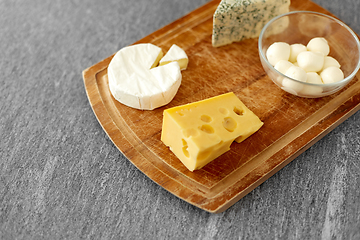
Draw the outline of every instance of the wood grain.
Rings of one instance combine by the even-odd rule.
[[[155,182],[176,196],[208,212],[219,213],[228,208],[295,158],[360,108],[360,88],[359,75],[345,88],[341,92],[319,99],[303,99],[286,93],[273,84],[262,69],[257,50],[257,39],[251,39],[218,48],[211,47],[212,15],[220,1],[212,1],[205,5],[137,42],[150,42],[167,51],[172,44],[176,44],[185,50],[189,58],[188,70],[182,72],[183,82],[176,96],[169,105],[150,111],[141,111],[124,106],[115,100],[109,92],[107,78],[107,67],[113,55],[83,71],[84,82],[89,101],[100,124],[116,146],[133,164]],[[262,129],[240,144],[233,143],[230,150],[203,168],[193,172],[188,171],[182,164],[160,140],[163,109],[212,97],[230,91],[234,92],[264,123]],[[311,1],[292,1],[291,10],[310,10],[331,14]]]

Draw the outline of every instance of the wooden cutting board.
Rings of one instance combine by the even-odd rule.
[[[107,74],[107,67],[113,55],[83,71],[84,82],[89,101],[97,118],[104,130],[119,150],[141,171],[158,184],[176,196],[208,212],[217,213],[224,211],[299,155],[360,108],[360,85],[358,73],[350,84],[340,92],[323,98],[315,99],[300,98],[284,92],[273,83],[265,73],[261,65],[257,49],[258,39],[251,39],[214,49],[211,44],[212,16],[220,0],[214,0],[135,43],[152,43],[162,48],[165,53],[172,44],[176,44],[185,50],[189,58],[188,69],[182,72],[183,78],[181,87],[172,102],[166,106],[150,111],[143,111],[130,108],[116,101],[109,92]],[[164,109],[204,99],[233,91],[264,123],[262,129],[240,144],[233,143],[229,151],[201,169],[193,172],[188,171],[169,149],[161,141],[162,114]],[[292,0],[291,10],[310,10],[332,15],[319,6],[308,0]]]

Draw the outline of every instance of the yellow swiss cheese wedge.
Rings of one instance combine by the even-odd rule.
[[[233,92],[222,95],[196,102],[164,110],[163,115],[163,121],[161,139],[189,170],[193,171],[201,168],[230,149],[230,145],[234,140],[239,143],[244,140],[258,130],[264,123],[241,102]]]

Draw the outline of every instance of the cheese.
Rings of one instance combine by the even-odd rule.
[[[267,22],[273,18],[289,11],[290,0],[222,0],[216,10],[213,16],[213,26],[212,43],[214,47],[217,47],[250,38],[255,38],[259,36],[262,29]]]
[[[234,140],[239,143],[246,139],[260,128],[264,123],[239,100],[233,92],[222,95],[196,102],[164,110],[161,139],[190,171],[201,168],[230,149],[230,145]]]
[[[308,50],[314,52],[320,52],[325,56],[329,55],[330,49],[329,45],[326,39],[322,37],[316,37],[314,38],[313,38],[308,42],[307,47]]]
[[[297,62],[297,56],[302,52],[307,51],[307,47],[305,45],[297,43],[293,44],[291,44],[290,47],[290,54],[289,61],[293,63]]]
[[[320,52],[306,51],[302,52],[297,56],[297,62],[299,66],[307,72],[318,72],[322,70],[323,69],[324,61],[324,54]]]
[[[301,91],[301,94],[306,95],[312,96],[320,94],[323,92],[323,88],[319,86],[305,85],[304,85]],[[318,73],[314,72],[307,72],[307,78],[306,82],[308,83],[319,84],[323,84],[321,78]]]
[[[274,68],[283,74],[286,74],[286,72],[291,66],[295,66],[290,62],[285,60],[281,60],[279,61],[275,64]]]
[[[323,87],[317,85],[332,83],[340,81],[344,79],[344,72],[340,69],[341,65],[335,58],[327,55],[330,53],[330,47],[326,39],[321,37],[315,37],[310,40],[306,46],[302,44],[297,43],[290,45],[290,56],[289,58],[290,62],[285,60],[287,57],[288,52],[286,46],[289,44],[282,42],[276,42],[270,45],[266,52],[267,60],[268,58],[270,64],[275,64],[274,68],[288,77],[292,78],[293,79],[285,78],[280,77],[275,80],[282,85],[282,89],[296,95],[299,93],[310,96],[317,96],[323,92]],[[311,83],[309,84],[302,84],[301,82]],[[299,81],[293,81],[292,79],[298,80]]]
[[[179,64],[176,62],[172,62],[163,66],[157,66],[163,55],[161,48],[150,43],[133,45],[123,48],[117,52],[111,61],[108,67],[108,72],[109,88],[111,93],[116,100],[130,107],[143,110],[151,110],[167,104],[171,101],[177,92],[180,85],[182,77]]]
[[[271,44],[267,50],[266,52],[266,56],[269,62],[272,66],[275,66],[276,65],[278,61],[283,60],[289,61],[291,49],[289,44],[284,42],[276,42],[272,44]]]
[[[186,70],[188,63],[188,57],[184,50],[179,47],[175,44],[174,43],[165,55],[160,61],[159,65],[161,66],[175,61],[179,63],[181,71],[182,70]]]
[[[341,69],[337,67],[331,66],[321,71],[320,75],[322,80],[325,84],[332,83],[340,81],[344,79],[344,74]]]
[[[323,69],[321,70],[323,70],[331,66],[337,67],[340,68],[341,66],[339,62],[334,58],[330,56],[325,56],[324,61]]]

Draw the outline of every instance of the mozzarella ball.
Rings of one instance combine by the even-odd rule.
[[[294,95],[298,95],[298,93],[299,92],[301,91],[302,87],[303,86],[299,85],[300,89],[301,90],[296,91],[291,88],[283,87],[280,88],[284,90],[285,90],[285,91],[290,93]]]
[[[266,52],[266,56],[268,60],[272,66],[275,66],[276,63],[281,60],[289,60],[290,54],[290,46],[288,43],[280,42],[276,42],[269,46],[269,47]]]
[[[323,84],[322,80],[319,74],[315,72],[308,72],[307,75],[307,80],[306,82],[310,83],[319,84]]]
[[[274,67],[277,70],[283,74],[285,74],[288,69],[292,66],[294,65],[290,62],[286,60],[281,60],[279,61],[278,61]]]
[[[307,74],[306,73],[302,68],[294,66],[291,66],[285,73],[285,75],[293,79],[295,79],[301,81],[306,82],[307,78]]]
[[[283,89],[292,93],[294,93],[295,92],[296,94],[302,91],[302,90],[304,86],[302,83],[296,82],[290,79],[286,78],[284,78],[282,82]]]
[[[305,94],[309,96],[314,96],[314,97],[322,93],[323,92],[323,88],[320,86],[304,85],[303,89],[301,91],[302,94]],[[308,72],[307,75],[307,80],[306,82],[310,83],[319,84],[323,84],[323,83],[320,76],[315,72]]]
[[[332,83],[340,81],[344,79],[344,75],[341,69],[337,67],[332,66],[323,70],[320,74],[320,75],[322,79],[323,83],[327,84],[328,83]]]
[[[291,79],[287,78],[284,78],[282,82],[283,88],[287,91],[293,92],[295,91],[296,93],[300,92],[303,88],[303,84],[299,82],[297,82],[293,80],[292,79],[295,79],[304,82],[306,82],[307,76],[306,72],[302,69],[298,67],[294,66],[292,66],[286,71],[285,75],[291,78],[293,78]]]
[[[303,68],[306,72],[317,72],[322,70],[323,68],[324,60],[324,56],[322,53],[309,51],[307,51],[299,53],[297,60],[299,67]]]
[[[323,69],[325,69],[332,66],[340,68],[341,66],[338,61],[334,58],[330,56],[325,56],[324,60],[324,64]]]
[[[329,54],[330,50],[330,48],[326,39],[321,37],[317,37],[310,40],[307,45],[307,49],[310,51],[316,52],[320,52],[323,53],[324,56],[326,56]]]
[[[291,45],[290,46],[290,54],[289,61],[293,63],[297,61],[297,57],[299,53],[306,51],[307,51],[307,47],[305,45],[301,44],[293,44]]]
[[[282,82],[283,89],[287,91],[292,93],[293,95],[295,91],[296,96],[297,94],[297,93],[301,92],[304,86],[302,83],[296,82],[293,80],[286,78],[284,78]]]
[[[283,82],[284,77],[279,76],[274,79],[277,84],[281,86],[282,84],[282,80]]]

